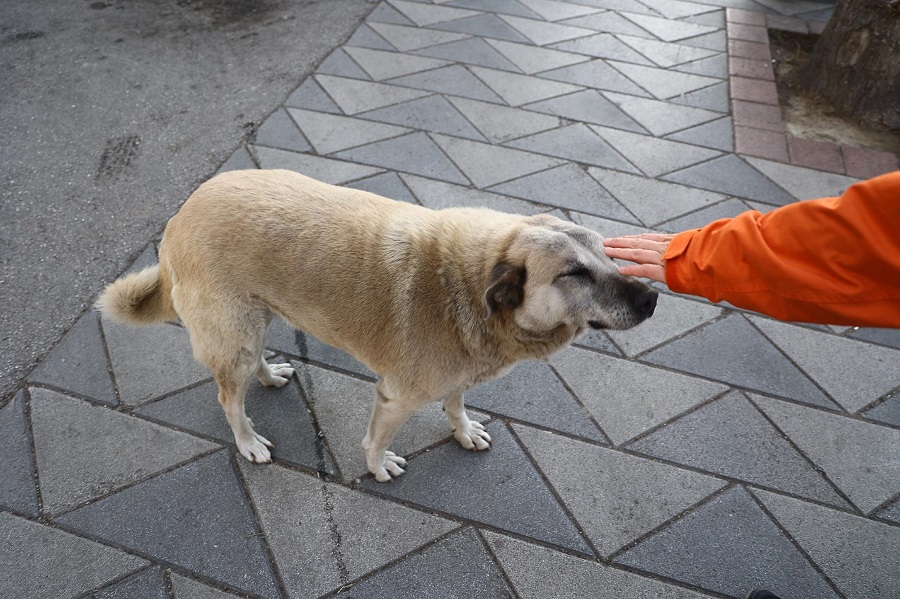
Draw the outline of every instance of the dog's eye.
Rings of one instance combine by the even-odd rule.
[[[563,273],[558,277],[581,277],[591,279],[591,274],[590,270],[586,267],[582,265],[578,265],[573,267],[568,271]]]

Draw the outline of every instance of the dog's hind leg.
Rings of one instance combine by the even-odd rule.
[[[256,373],[257,378],[263,385],[268,386],[280,387],[284,386],[295,372],[294,368],[289,363],[269,364],[266,362],[261,348],[260,352],[258,366]],[[271,311],[267,311],[265,322],[266,328],[271,321],[273,316]]]
[[[455,438],[466,449],[475,451],[489,449],[492,440],[481,423],[469,419],[466,413],[462,394],[458,393],[447,397],[443,401],[443,406]]]
[[[379,482],[388,482],[404,473],[403,467],[406,466],[406,460],[387,449],[399,429],[418,407],[414,403],[394,400],[385,393],[385,386],[383,380],[376,385],[376,398],[373,408],[367,434],[363,441],[369,471],[373,473]]]

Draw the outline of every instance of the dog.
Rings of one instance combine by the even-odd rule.
[[[159,248],[159,263],[110,283],[96,302],[99,310],[113,320],[139,325],[180,319],[188,331],[195,358],[208,367],[218,385],[218,396],[241,455],[252,462],[270,462],[272,442],[255,432],[244,410],[244,396],[254,375],[267,386],[283,386],[294,373],[290,364],[268,364],[263,357],[264,333],[274,316],[354,356],[380,376],[364,446],[368,470],[382,483],[402,474],[407,461],[387,450],[399,427],[418,409],[441,400],[456,441],[469,450],[487,450],[492,440],[482,425],[466,416],[462,394],[480,383],[504,375],[521,359],[544,359],[590,329],[627,329],[653,315],[658,295],[641,282],[623,275],[604,251],[598,233],[549,215],[518,216],[480,208],[453,208],[436,211],[358,190],[329,185],[287,170],[247,170],[222,173],[201,185],[168,223]]]

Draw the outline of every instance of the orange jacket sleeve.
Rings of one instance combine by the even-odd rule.
[[[840,197],[804,201],[778,208],[764,215],[756,211],[746,212],[734,218],[715,221],[698,230],[686,231],[675,236],[664,255],[666,283],[673,291],[703,296],[715,302],[723,301],[784,320],[859,326],[900,327],[900,170],[852,186]]]

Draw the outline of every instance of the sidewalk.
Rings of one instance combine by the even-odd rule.
[[[275,465],[250,465],[236,453],[209,374],[193,360],[185,331],[174,324],[138,329],[102,321],[94,311],[85,314],[0,413],[0,596],[38,598],[399,597],[648,598],[742,597],[752,588],[765,587],[788,599],[900,597],[900,335],[899,331],[794,325],[664,292],[655,316],[631,332],[593,332],[546,363],[530,362],[467,395],[466,402],[495,440],[491,452],[466,453],[453,440],[438,404],[418,414],[403,427],[391,449],[410,458],[407,473],[392,484],[378,484],[367,474],[361,445],[374,392],[374,374],[350,357],[275,322],[266,336],[272,359],[292,361],[299,376],[282,389],[251,388],[247,409],[259,432],[275,442]],[[767,210],[796,200],[838,194],[855,180],[898,168],[895,156],[797,140],[785,132],[773,100],[764,26],[815,30],[830,15],[828,3],[774,0],[578,0],[463,0],[435,2],[382,1],[345,45],[335,50],[222,168],[288,168],[321,179],[432,207],[479,205],[528,214],[548,211],[610,236],[651,230],[678,231],[750,209]],[[155,262],[155,239],[133,267]]]

